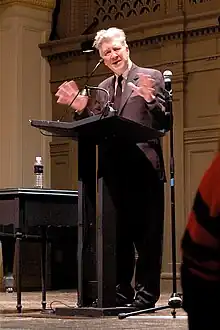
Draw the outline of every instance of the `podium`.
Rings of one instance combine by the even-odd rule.
[[[70,137],[74,140],[78,141],[78,250],[78,308],[57,308],[56,313],[60,315],[78,315],[93,316],[116,315],[124,311],[131,311],[134,309],[127,307],[122,308],[115,307],[116,297],[116,250],[115,246],[116,230],[116,214],[114,205],[103,175],[97,178],[96,171],[96,152],[98,148],[98,154],[106,144],[134,145],[134,144],[148,141],[163,136],[163,133],[128,119],[110,113],[108,116],[98,115],[93,116],[72,122],[67,122],[36,120],[31,120],[31,125],[37,128],[51,133],[56,136]],[[96,200],[97,191],[98,187],[98,204]]]

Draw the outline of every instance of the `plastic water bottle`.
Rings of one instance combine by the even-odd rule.
[[[35,159],[34,167],[35,183],[35,188],[43,188],[43,168],[42,157],[38,156]]]

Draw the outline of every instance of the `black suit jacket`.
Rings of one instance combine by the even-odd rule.
[[[164,91],[164,81],[163,76],[160,71],[154,69],[138,67],[134,63],[128,75],[122,95],[120,106],[118,110],[118,115],[156,129],[168,131],[170,128],[170,120],[168,115],[166,112],[166,105]],[[165,179],[164,164],[160,139],[155,139],[145,143],[140,143],[138,146],[149,160],[157,171],[159,176],[163,180]],[[156,99],[152,102],[148,103],[140,96],[136,95],[128,84],[128,82],[132,82],[136,85],[138,85],[139,79],[139,73],[143,73],[151,76],[155,81]],[[83,116],[100,114],[103,110],[107,100],[107,95],[102,91],[98,91],[96,97],[95,105],[86,109]],[[110,95],[114,95],[114,76],[111,76],[100,83],[99,87],[106,89]],[[78,119],[82,118],[79,114]]]

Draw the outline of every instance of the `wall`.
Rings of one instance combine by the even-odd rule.
[[[44,183],[45,187],[50,187],[50,160],[49,145],[51,138],[41,135],[39,131],[31,126],[29,120],[32,119],[51,119],[52,113],[50,86],[49,80],[50,70],[47,60],[41,57],[41,53],[38,45],[43,42],[47,41],[51,26],[51,13],[54,6],[54,0],[1,0],[0,5],[0,117],[0,189],[12,187],[16,187],[32,188],[34,184],[33,167],[35,156],[42,155],[45,166],[45,172]],[[39,286],[39,272],[33,271],[34,266],[39,269],[39,254],[34,246],[39,248],[39,242],[26,248],[28,243],[24,243],[22,251],[22,256],[25,261],[23,265],[26,270],[30,270],[23,279],[22,285],[26,288],[35,287]],[[2,288],[2,280],[3,276],[2,265],[1,245],[0,247],[0,287]]]
[[[33,171],[33,165],[35,156],[42,155],[45,165],[45,186],[50,186],[50,167],[49,146],[50,138],[46,138],[36,129],[31,127],[29,119],[50,119],[52,111],[49,78],[49,66],[46,59],[42,58],[38,45],[43,42],[47,41],[50,29],[52,1],[1,1],[0,8],[0,69],[1,73],[0,80],[0,156],[1,160],[0,167],[0,188],[15,187],[33,187],[34,182]]]

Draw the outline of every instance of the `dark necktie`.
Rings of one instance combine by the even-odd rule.
[[[113,106],[115,110],[118,110],[120,106],[121,101],[122,89],[122,83],[123,77],[121,74],[118,78],[116,91],[114,99],[114,104]]]

